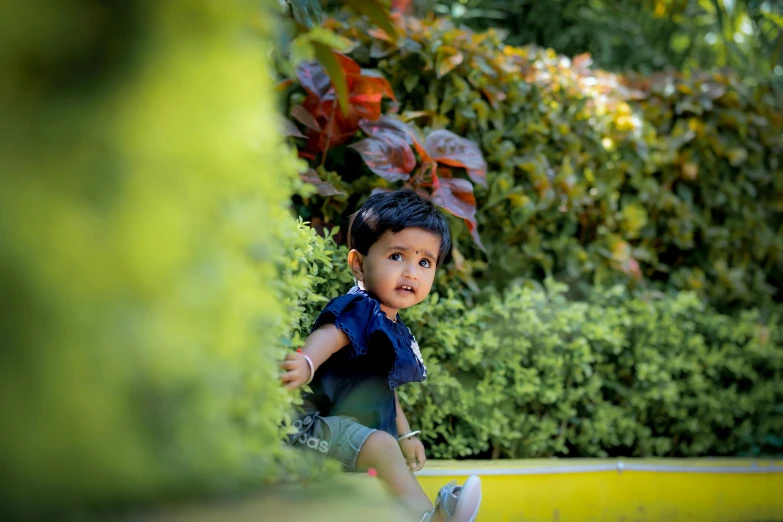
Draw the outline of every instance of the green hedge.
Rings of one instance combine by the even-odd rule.
[[[405,321],[416,336],[429,371],[424,385],[412,384],[398,389],[410,424],[421,430],[430,458],[480,458],[650,456],[723,456],[783,454],[783,309],[766,320],[753,310],[729,317],[710,308],[694,293],[635,295],[619,285],[591,293],[586,301],[568,299],[566,286],[549,280],[546,285],[510,286],[502,294],[487,288],[476,303],[468,305],[458,292],[434,293],[425,302],[402,312]],[[304,334],[322,307],[321,296],[331,298],[345,292],[351,283],[345,249],[318,237],[315,244],[322,260],[315,263],[313,273],[329,274],[312,288],[319,294],[309,296],[301,327]]]
[[[463,269],[481,285],[492,284],[500,289],[514,279],[542,280],[550,275],[586,292],[591,284],[627,283],[637,287],[695,291],[723,311],[778,300],[783,264],[783,103],[769,90],[748,91],[730,74],[628,78],[589,69],[589,58],[568,59],[549,50],[505,46],[495,33],[473,34],[440,19],[425,21],[409,18],[404,26],[405,37],[395,44],[380,39],[357,21],[330,23],[330,27],[361,43],[350,55],[368,67],[377,67],[393,86],[400,116],[425,129],[446,128],[479,143],[489,166],[489,190],[478,192],[480,234],[487,248],[486,258],[472,247],[466,232],[459,226],[459,247],[468,259]]]
[[[763,323],[755,311],[744,312],[735,318],[711,311],[694,293],[682,293],[674,297],[633,297],[621,286],[595,293],[588,302],[573,302],[564,297],[566,287],[550,282],[549,289],[510,287],[503,296],[492,295],[482,304],[471,308],[452,295],[432,298],[431,303],[405,311],[406,322],[417,336],[430,373],[426,386],[405,386],[400,396],[415,429],[422,429],[431,457],[544,457],[671,456],[686,457],[783,453],[783,326],[779,320]]]
[[[340,233],[338,227],[322,236],[305,223],[300,221],[297,231],[286,236],[283,246],[287,254],[281,266],[281,278],[275,283],[280,295],[284,296],[290,322],[286,331],[293,334],[288,338],[284,338],[283,343],[293,347],[302,346],[315,319],[330,299],[346,292],[354,283],[353,277],[347,265],[347,248],[335,244],[335,235]]]
[[[0,292],[2,296],[0,370],[0,512],[15,518],[37,515],[60,520],[88,507],[122,505],[254,487],[282,476],[279,424],[292,397],[279,387],[277,362],[291,317],[274,285],[286,260],[280,239],[296,228],[287,205],[297,171],[296,159],[285,148],[274,124],[278,113],[264,62],[275,2],[138,2],[118,3],[64,1],[42,3],[12,2],[0,8],[0,49],[5,67],[0,86]],[[308,239],[295,234],[297,251],[309,248]]]

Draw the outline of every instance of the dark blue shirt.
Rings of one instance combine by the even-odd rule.
[[[394,388],[409,382],[420,382],[426,378],[426,371],[415,338],[398,316],[395,322],[388,318],[382,310],[378,301],[360,288],[354,287],[346,294],[333,299],[320,314],[313,326],[312,331],[326,324],[333,324],[348,336],[350,343],[334,354],[318,368],[311,384],[312,392],[304,396],[305,401],[317,410],[321,416],[343,415],[356,418],[358,422],[368,427],[381,430],[397,436]]]

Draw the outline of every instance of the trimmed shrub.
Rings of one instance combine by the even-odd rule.
[[[591,284],[627,283],[634,286],[694,291],[722,310],[772,302],[783,271],[783,162],[783,106],[770,90],[748,91],[730,74],[628,78],[590,69],[588,56],[569,59],[535,47],[516,48],[504,45],[494,32],[475,34],[453,27],[445,20],[422,21],[410,18],[399,21],[407,36],[394,43],[354,19],[348,24],[332,20],[329,27],[362,43],[351,55],[366,67],[377,67],[393,86],[401,119],[418,123],[425,131],[445,128],[479,143],[488,164],[488,190],[477,189],[479,227],[490,264],[488,268],[461,229],[459,247],[468,259],[464,271],[484,286],[487,282],[501,288],[514,279],[542,280],[549,275],[585,292]]]
[[[746,311],[734,317],[718,313],[703,303],[694,293],[635,295],[620,285],[592,293],[583,301],[568,299],[566,286],[547,280],[547,286],[511,286],[501,294],[490,289],[484,291],[478,304],[468,304],[457,292],[434,293],[424,302],[400,313],[417,338],[429,373],[425,383],[401,387],[398,394],[411,425],[421,430],[430,458],[608,457],[780,455],[783,448],[783,309],[766,321],[755,311]],[[345,292],[352,283],[346,260],[348,250],[309,232],[316,253],[310,274],[318,274],[314,288],[322,298],[308,293],[300,328],[303,336],[321,309],[324,301]]]
[[[422,430],[431,458],[492,457],[728,456],[783,453],[783,327],[779,319],[763,322],[756,311],[747,311],[734,318],[711,311],[693,292],[657,298],[632,297],[621,285],[592,295],[588,301],[574,303],[565,297],[566,286],[550,282],[547,289],[512,286],[502,295],[492,294],[480,305],[471,308],[454,295],[434,296],[426,303],[405,311],[405,320],[418,339],[428,370],[426,385],[402,387],[400,399],[412,425]]]
[[[353,284],[353,277],[347,265],[348,249],[335,243],[334,236],[340,232],[338,227],[321,235],[308,225],[300,220],[294,233],[285,235],[283,244],[286,254],[280,268],[280,278],[274,284],[288,311],[289,322],[286,329],[286,335],[282,339],[282,344],[292,348],[302,346],[314,321],[329,300],[347,291]]]

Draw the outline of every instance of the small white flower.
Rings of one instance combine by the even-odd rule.
[[[421,354],[419,346],[415,338],[411,332],[412,341],[411,339],[411,349],[415,356],[417,360],[422,366],[424,369],[424,375],[426,378],[427,372],[426,366],[424,363]]]

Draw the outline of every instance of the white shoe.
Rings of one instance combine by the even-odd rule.
[[[438,510],[446,522],[475,522],[478,513],[481,501],[481,482],[478,476],[473,475],[468,478],[462,487],[456,486],[456,481],[453,481],[440,489],[436,498],[434,510],[424,515],[421,522],[426,522],[430,520],[435,511]]]

